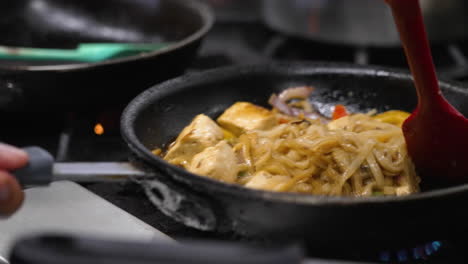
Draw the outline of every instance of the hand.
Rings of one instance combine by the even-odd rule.
[[[0,216],[8,216],[12,214],[20,207],[22,203],[24,198],[24,194],[21,187],[14,177],[10,172],[11,171],[22,167],[26,165],[28,161],[28,157],[27,153],[15,147],[6,144],[0,143]]]

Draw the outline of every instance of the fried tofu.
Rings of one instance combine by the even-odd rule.
[[[179,135],[176,140],[168,150],[167,154],[165,155],[164,159],[173,164],[187,167],[195,155],[207,148],[215,145],[224,138],[223,130],[208,116],[201,114],[196,116],[190,124],[186,127],[183,130]]]
[[[209,177],[215,179],[223,181],[229,183],[234,183],[236,180],[239,171],[236,156],[231,146],[225,141],[221,141],[216,145],[212,147],[207,148],[193,157],[192,161],[188,170],[193,173]]]
[[[276,125],[277,121],[275,115],[270,111],[262,107],[246,102],[237,102],[225,111],[217,120],[220,125],[227,130],[238,136],[243,133],[247,131],[254,130],[264,130],[269,129]]]
[[[286,185],[290,182],[291,178],[287,176],[275,175],[273,175],[265,171],[260,171],[256,173],[255,173],[253,177],[249,180],[245,186],[246,187],[256,189],[268,190],[277,191],[282,191]]]
[[[327,124],[328,129],[331,130],[343,130],[349,125],[350,121],[350,116],[346,116],[332,121]]]
[[[402,187],[397,187],[395,191],[396,195],[399,196],[408,195],[414,192],[414,190],[412,190],[411,186],[400,186]]]

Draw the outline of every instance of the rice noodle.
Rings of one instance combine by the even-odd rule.
[[[418,187],[419,181],[412,163],[407,153],[405,141],[400,127],[392,124],[381,122],[371,117],[372,113],[367,114],[355,114],[339,119],[328,124],[324,124],[321,120],[310,120],[305,117],[290,117],[286,123],[282,122],[267,130],[251,130],[243,133],[230,143],[238,158],[239,170],[243,175],[238,177],[237,184],[247,185],[259,172],[271,176],[271,181],[276,184],[267,184],[256,188],[274,191],[283,191],[327,195],[341,195],[366,196],[379,194],[386,195],[404,195],[419,191]],[[276,115],[278,120],[285,118],[284,114],[295,114],[289,111],[293,108],[285,104],[284,100],[307,94],[307,89],[301,88],[279,97],[274,95],[271,100],[275,106],[281,107],[272,111]],[[178,165],[185,167],[183,161],[176,160]],[[262,176],[267,182],[270,176]]]
[[[273,175],[290,176],[290,181],[275,187],[272,191],[294,191],[300,188],[314,194],[368,196],[376,193],[395,194],[396,188],[405,186],[412,192],[418,191],[418,185],[419,180],[408,157],[401,129],[395,125],[383,124],[367,115],[356,115],[349,119],[346,129],[331,130],[325,125],[319,122],[304,125],[286,124],[279,125],[268,131],[250,131],[241,137],[252,138],[257,140],[240,140],[234,148],[250,149],[253,168],[252,175],[259,171],[265,171]],[[400,184],[393,180],[395,176],[401,177]],[[259,144],[262,140],[271,142],[271,145]]]

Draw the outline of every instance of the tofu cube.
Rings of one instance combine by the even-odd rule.
[[[332,121],[327,124],[328,129],[331,130],[345,130],[346,126],[348,126],[350,121],[350,117],[349,116],[345,116],[345,117],[340,118]]]
[[[173,164],[180,165],[187,167],[195,155],[201,152],[208,147],[216,145],[218,142],[222,140],[224,135],[222,130],[212,119],[205,115],[201,114],[194,118],[190,125],[184,128],[170,148],[164,158],[166,160]]]
[[[409,186],[400,186],[402,187],[397,187],[396,190],[396,195],[399,196],[408,195],[412,193],[411,187]]]
[[[246,102],[237,102],[225,111],[217,120],[222,127],[238,136],[241,134],[251,130],[264,130],[269,129],[276,125],[277,121],[275,115],[270,111],[262,107]]]
[[[239,171],[235,153],[231,146],[227,142],[223,140],[216,145],[212,147],[207,148],[203,151],[194,156],[192,161],[188,170],[193,173],[205,176],[222,181],[229,183],[233,183],[236,181],[237,177]]]
[[[265,171],[260,171],[256,173],[253,176],[250,180],[245,186],[249,188],[266,190],[277,191],[282,191],[287,184],[288,184],[291,179],[290,177],[286,176],[277,175],[273,175]]]

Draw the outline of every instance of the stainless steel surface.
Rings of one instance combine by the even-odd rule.
[[[263,0],[263,18],[268,25],[282,32],[315,40],[342,44],[372,46],[390,46],[399,45],[399,39],[390,10],[383,0],[291,0],[287,1],[281,0]],[[468,38],[468,31],[464,28],[468,21],[468,0],[420,0],[424,15],[429,37],[432,43],[445,42]]]
[[[126,212],[75,183],[63,181],[53,183],[47,188],[34,188],[26,190],[26,197],[22,208],[10,218],[1,220],[0,225],[0,261],[7,258],[12,244],[18,239],[25,235],[48,232],[100,236],[104,238],[129,240],[134,241],[149,241],[156,240],[173,241],[169,237]]]
[[[140,178],[151,177],[152,174],[138,169],[129,163],[125,162],[72,162],[68,163],[55,163],[53,167],[53,176],[55,181],[66,180],[77,182],[105,182],[124,181],[131,177]]]

